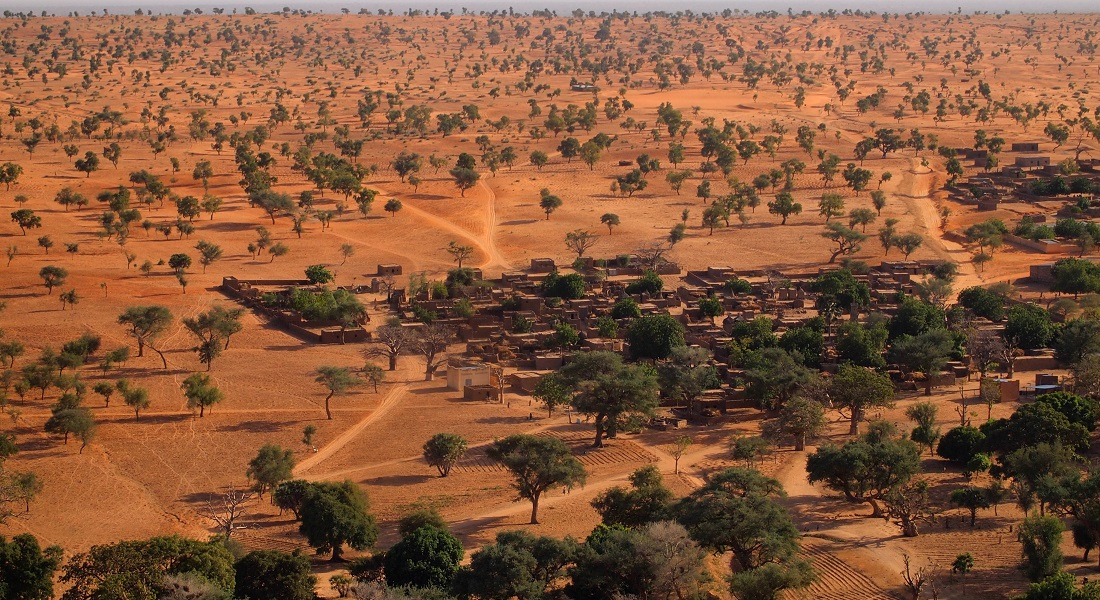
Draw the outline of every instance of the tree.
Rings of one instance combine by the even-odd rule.
[[[915,537],[919,535],[919,523],[933,520],[934,514],[930,502],[928,491],[929,487],[926,480],[909,481],[894,487],[887,491],[882,500],[885,506],[887,517],[891,519],[901,528],[903,537]]]
[[[5,191],[10,190],[10,186],[18,181],[23,172],[23,168],[18,164],[10,162],[6,162],[0,165],[0,183],[5,184]]]
[[[891,489],[904,484],[920,470],[920,449],[909,440],[899,440],[886,436],[881,439],[866,436],[843,446],[827,445],[820,448],[808,457],[806,470],[811,484],[821,481],[830,489],[841,493],[849,502],[871,504],[873,511],[872,516],[881,517],[883,513],[879,503]]]
[[[422,167],[423,161],[421,157],[415,153],[402,152],[397,155],[392,163],[394,169],[400,177],[402,183],[404,183],[407,177],[412,174],[419,172]]]
[[[135,413],[135,420],[139,420],[140,411],[146,409],[150,404],[148,392],[146,389],[130,385],[128,380],[123,379],[116,382],[116,387],[122,396],[124,403],[134,409]]]
[[[844,203],[843,195],[835,193],[824,193],[818,203],[819,209],[819,215],[826,217],[826,223],[828,223],[832,217],[838,217],[843,215]]]
[[[79,171],[86,173],[86,177],[90,177],[91,173],[99,169],[99,157],[93,152],[87,151],[82,159],[77,159],[74,164],[75,168]]]
[[[920,402],[907,408],[905,412],[906,417],[915,422],[917,426],[911,431],[910,439],[920,445],[927,446],[930,453],[940,437],[940,429],[935,426],[938,408],[933,402]]]
[[[1095,600],[1100,597],[1100,583],[1094,582],[1086,583],[1078,589],[1074,575],[1066,572],[1058,572],[1037,583],[1031,584],[1025,594],[1017,596],[1017,600]]]
[[[919,371],[925,375],[925,395],[930,396],[935,374],[937,375],[954,349],[954,343],[949,333],[943,329],[932,329],[915,336],[905,336],[895,341],[891,349],[891,354],[895,362],[910,371]]]
[[[47,433],[60,434],[64,436],[64,443],[67,443],[70,434],[76,435],[82,442],[80,453],[94,437],[96,425],[90,411],[86,408],[78,407],[58,410],[46,421],[44,428]]]
[[[866,233],[866,229],[867,225],[872,223],[876,220],[876,215],[871,209],[863,208],[857,208],[851,210],[849,213],[849,227],[861,226],[861,232]]]
[[[576,253],[579,258],[583,257],[585,252],[596,244],[600,237],[586,230],[579,229],[566,233],[565,244],[569,250]]]
[[[259,207],[267,213],[273,225],[278,214],[289,214],[293,212],[295,207],[289,195],[276,192],[268,187],[254,192],[249,195],[249,199],[250,203]]]
[[[782,192],[777,194],[774,201],[768,203],[769,213],[782,217],[781,225],[785,225],[789,216],[802,213],[802,204],[794,202],[793,197],[789,192]]]
[[[574,566],[569,569],[570,583],[564,587],[568,597],[580,600],[598,600],[602,598],[625,596],[661,598],[691,598],[701,595],[709,579],[706,569],[706,553],[692,540],[683,526],[671,521],[662,521],[638,530],[601,526],[594,530],[576,553]]]
[[[625,338],[630,347],[631,357],[638,358],[664,359],[671,355],[674,348],[684,345],[684,326],[669,314],[656,314],[642,317],[634,320],[626,334]]]
[[[250,552],[235,563],[234,567],[235,575],[234,595],[241,598],[277,598],[291,600],[311,600],[315,597],[316,577],[312,572],[309,560],[297,552],[293,554],[275,550],[259,550]]]
[[[201,181],[205,191],[208,190],[209,184],[209,179],[215,175],[210,161],[203,160],[196,163],[192,173],[193,180],[197,181]]]
[[[453,240],[449,242],[448,248],[443,249],[456,261],[458,269],[462,269],[462,265],[464,261],[472,256],[474,252],[474,248],[472,246],[464,245],[460,245],[455,241]]]
[[[191,267],[192,261],[190,256],[184,253],[176,253],[171,256],[168,262],[169,266],[177,275],[181,275],[185,273],[187,268]]]
[[[635,470],[630,476],[631,485],[629,489],[619,486],[614,487],[598,495],[590,503],[600,515],[603,524],[610,527],[618,526],[634,529],[640,529],[650,524],[666,518],[670,511],[673,494],[663,483],[659,470],[652,464]]]
[[[295,462],[293,451],[289,449],[284,449],[274,444],[269,443],[262,446],[258,453],[250,462],[246,474],[249,480],[254,482],[253,486],[261,498],[267,490],[273,490],[278,484],[291,478]]]
[[[582,144],[578,152],[585,164],[589,166],[590,170],[594,170],[594,166],[599,160],[602,153],[603,147],[591,140]]]
[[[1004,316],[1005,299],[1003,295],[979,286],[974,286],[962,290],[958,296],[959,304],[971,311],[976,316],[983,317],[993,321],[1000,321]]]
[[[456,187],[460,188],[460,195],[464,198],[465,191],[475,186],[480,179],[480,174],[472,168],[457,167],[450,170],[450,175],[454,178]]]
[[[397,212],[401,210],[403,206],[401,202],[396,198],[391,198],[385,203],[384,210],[391,213],[391,217],[395,217]]]
[[[208,372],[212,367],[212,363],[223,351],[229,347],[229,340],[232,335],[240,331],[243,327],[239,321],[244,309],[236,309],[228,310],[220,306],[216,306],[210,310],[195,317],[182,319],[183,326],[198,340],[198,345],[194,348],[201,363],[206,364]]]
[[[368,355],[384,356],[388,359],[390,372],[396,370],[397,358],[408,350],[413,344],[415,338],[398,322],[381,325],[375,332],[374,340],[381,345],[368,351]]]
[[[610,236],[612,233],[612,229],[620,224],[620,219],[618,215],[613,213],[604,213],[600,218],[600,222],[606,226],[607,226]]]
[[[549,158],[547,153],[537,150],[531,152],[530,157],[530,162],[540,171],[548,162]]]
[[[325,399],[325,408],[326,416],[330,421],[332,418],[330,407],[330,401],[333,396],[345,394],[352,388],[363,383],[351,373],[350,369],[345,367],[327,366],[321,366],[316,369],[316,376],[315,381],[323,385],[329,392]]]
[[[204,416],[205,408],[218,403],[224,399],[224,393],[214,385],[210,376],[202,373],[193,373],[184,380],[181,387],[188,402],[188,408],[193,410],[197,406],[200,411],[200,419]]]
[[[490,444],[487,452],[490,458],[501,462],[514,476],[513,486],[521,499],[526,499],[532,502],[531,524],[538,524],[537,515],[541,494],[552,487],[561,486],[568,488],[585,481],[586,476],[584,467],[572,454],[568,446],[558,438],[518,434],[514,434]]]
[[[506,531],[497,534],[495,543],[484,546],[472,554],[469,566],[459,571],[456,588],[465,594],[488,600],[508,600],[512,598],[534,599],[543,597],[550,586],[565,574],[566,567],[571,564],[579,548],[576,542],[568,538],[563,540],[543,536],[537,537],[525,531]]]
[[[824,406],[816,400],[799,396],[795,397],[784,403],[780,409],[778,424],[780,431],[794,437],[794,451],[804,451],[807,440],[823,433],[827,424]]]
[[[22,235],[26,236],[26,230],[31,229],[40,228],[42,225],[41,217],[35,214],[33,210],[27,209],[19,209],[10,213],[12,222],[17,224],[21,228]]]
[[[857,435],[859,430],[859,423],[865,419],[867,411],[872,409],[892,406],[894,397],[894,388],[889,376],[858,366],[845,364],[840,366],[836,376],[830,382],[830,397],[834,407],[847,411],[850,420],[849,435]]]
[[[285,256],[289,251],[289,247],[285,244],[281,242],[277,242],[269,247],[268,252],[271,258],[270,258],[269,262],[273,262],[275,258]]]
[[[565,384],[579,392],[572,399],[573,408],[579,412],[593,415],[596,432],[593,447],[602,447],[604,434],[614,437],[623,420],[638,415],[651,415],[658,403],[656,378],[653,373],[639,366],[623,364],[621,356],[610,352],[587,352],[576,355],[570,363],[561,369],[560,374]]]
[[[540,401],[546,408],[548,412],[548,417],[552,415],[555,408],[566,405],[572,397],[572,388],[558,374],[550,373],[541,377],[532,394],[534,398]]]
[[[900,235],[894,236],[892,242],[894,246],[904,253],[904,259],[908,260],[909,255],[918,249],[923,243],[923,238],[920,234],[914,233]]]
[[[719,387],[719,381],[716,369],[711,365],[710,354],[706,349],[681,346],[673,349],[667,361],[663,361],[657,365],[658,384],[662,395],[692,409],[697,398],[707,389],[715,389]]]
[[[221,247],[217,245],[201,239],[195,247],[200,252],[200,257],[199,261],[203,268],[204,274],[208,266],[222,257],[223,253]]]
[[[832,252],[830,257],[829,264],[834,263],[839,256],[857,254],[862,248],[861,243],[866,240],[867,236],[839,222],[826,223],[825,231],[821,233],[821,236],[833,242],[836,246]]]
[[[539,205],[546,215],[546,220],[549,220],[551,213],[562,206],[562,200],[558,196],[551,194],[548,188],[543,188],[540,192],[540,200]]]
[[[953,490],[950,495],[950,499],[953,504],[962,508],[966,508],[970,513],[970,526],[973,528],[976,522],[976,517],[978,510],[991,508],[984,489],[969,486]]]
[[[0,597],[15,600],[48,600],[54,598],[54,575],[61,563],[62,549],[58,546],[50,546],[43,549],[32,534],[20,534],[13,537],[10,542],[0,535]]]
[[[423,455],[425,460],[429,465],[437,468],[441,477],[447,477],[452,469],[464,455],[468,446],[467,440],[458,434],[444,433],[437,433],[427,440],[423,447]]]
[[[1025,518],[1019,527],[1018,539],[1022,544],[1022,549],[1025,562],[1025,569],[1031,581],[1040,581],[1059,572],[1062,566],[1063,556],[1060,548],[1064,525],[1061,519],[1051,516],[1033,516]]]
[[[39,246],[44,248],[46,254],[48,255],[49,251],[55,244],[51,237],[49,235],[38,237],[37,242]]]
[[[710,477],[704,485],[680,501],[673,509],[678,521],[686,527],[692,538],[704,547],[718,553],[732,552],[731,566],[734,571],[755,569],[770,563],[785,563],[793,559],[797,551],[798,533],[788,512],[776,500],[786,496],[780,483],[751,469],[728,468]]]
[[[169,578],[186,574],[211,585],[219,593],[233,589],[234,581],[233,556],[221,540],[201,542],[176,536],[168,536],[93,546],[87,553],[75,554],[62,569],[61,584],[70,586],[62,597],[65,600],[81,600],[106,597],[125,598],[146,598],[169,597]]]
[[[425,381],[430,381],[445,359],[446,350],[453,336],[452,328],[439,324],[429,324],[423,328],[419,329],[413,341],[413,347],[425,358]]]
[[[358,550],[367,550],[375,544],[378,534],[378,528],[373,516],[368,513],[369,503],[364,491],[349,480],[339,483],[326,482],[313,484],[311,491],[302,504],[299,530],[306,537],[309,544],[319,552],[331,552],[332,561],[340,561],[344,544]]]
[[[1091,540],[1093,547],[1100,536],[1100,472],[1094,469],[1084,477],[1074,470],[1060,482],[1052,505],[1057,513],[1073,518],[1075,524],[1074,536],[1076,545],[1085,549],[1087,558],[1089,546],[1087,541]],[[1084,543],[1077,543],[1078,538],[1084,538]],[[1082,534],[1077,532],[1078,528],[1085,530]]]
[[[1013,346],[1026,350],[1031,350],[1046,347],[1053,337],[1054,332],[1049,313],[1042,308],[1033,304],[1024,303],[1015,305],[1009,309],[1003,335],[1006,341],[1011,342]]]
[[[68,275],[67,269],[53,265],[48,265],[41,268],[39,272],[39,276],[43,281],[43,285],[48,289],[48,294],[52,295],[52,290],[56,287],[63,285]]]
[[[423,526],[405,535],[386,552],[382,560],[387,586],[412,586],[445,589],[451,585],[464,555],[462,544],[454,535],[444,529],[432,526]]]
[[[312,284],[317,285],[331,283],[334,279],[333,273],[323,265],[319,264],[308,266],[305,270],[306,277]]]

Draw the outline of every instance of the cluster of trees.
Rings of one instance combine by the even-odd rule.
[[[205,542],[174,536],[159,537],[94,546],[88,551],[73,555],[62,566],[62,549],[56,546],[42,549],[33,535],[23,534],[13,538],[10,543],[0,536],[0,593],[7,598],[53,598],[55,577],[66,588],[61,597],[66,600],[86,600],[108,596],[135,598],[285,598],[289,600],[309,600],[315,597],[316,577],[312,574],[310,562],[305,556],[272,550],[261,550],[245,553],[239,546],[225,538],[216,538]]]

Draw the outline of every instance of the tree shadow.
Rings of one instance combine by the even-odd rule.
[[[245,421],[237,424],[222,426],[218,428],[218,432],[239,432],[262,433],[271,433],[281,431],[284,427],[284,423],[271,421]]]
[[[392,475],[390,476],[382,476],[361,480],[362,485],[373,485],[391,487],[398,487],[419,484],[436,478],[429,475]]]

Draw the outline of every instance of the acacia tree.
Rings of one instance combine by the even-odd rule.
[[[151,305],[149,306],[133,306],[126,309],[118,318],[117,322],[129,328],[128,333],[136,340],[138,348],[138,357],[143,357],[143,349],[147,346],[159,354],[162,360],[163,368],[167,369],[166,360],[162,351],[156,347],[158,340],[172,322],[173,316],[167,307]]]
[[[188,402],[188,408],[193,409],[198,406],[201,419],[204,415],[205,407],[212,406],[224,399],[224,393],[214,385],[209,375],[198,373],[193,373],[184,380],[181,387]]]
[[[466,439],[458,434],[446,433],[437,433],[423,444],[423,456],[428,464],[437,468],[441,477],[447,477],[455,464],[460,460],[467,450],[468,444]]]
[[[613,234],[612,233],[613,227],[620,225],[620,218],[617,214],[613,213],[604,213],[600,219],[601,223],[608,227],[609,235]]]
[[[64,268],[54,265],[48,265],[41,268],[39,272],[39,277],[43,280],[43,284],[47,289],[49,295],[52,295],[52,290],[56,287],[63,285],[69,273]]]
[[[327,418],[331,421],[330,401],[333,396],[345,394],[352,388],[359,385],[363,382],[355,377],[348,368],[344,367],[328,366],[321,366],[317,368],[315,381],[325,386],[329,392],[325,399],[325,410]]]
[[[549,220],[551,213],[562,206],[563,202],[561,198],[556,195],[552,194],[548,188],[542,188],[540,191],[540,198],[539,205],[546,215],[546,220]]]
[[[520,499],[528,499],[532,504],[530,524],[538,524],[537,514],[541,495],[548,489],[559,486],[570,488],[586,481],[586,472],[580,461],[573,456],[568,446],[558,438],[553,437],[516,434],[494,442],[487,450],[489,457],[502,463],[514,475],[513,485]]]
[[[274,490],[280,483],[291,479],[295,461],[293,451],[289,449],[284,449],[274,444],[265,444],[250,462],[245,474],[250,481],[254,481],[253,487],[261,498],[267,490]]]
[[[201,363],[206,364],[208,372],[212,367],[212,362],[229,346],[229,336],[241,330],[240,317],[243,313],[242,309],[228,310],[218,306],[193,318],[186,318],[182,321],[185,328],[197,338],[199,344],[194,348]]]

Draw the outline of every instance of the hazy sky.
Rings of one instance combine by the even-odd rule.
[[[206,0],[174,0],[151,2],[136,0],[66,0],[35,2],[16,0],[6,10],[39,12],[44,9],[59,14],[74,10],[84,11],[108,9],[113,12],[130,12],[139,7],[156,12],[178,12],[186,8],[205,8],[220,7],[228,10],[250,6],[260,11],[278,10],[284,6],[335,12],[345,7],[357,13],[360,8],[376,9],[383,8],[400,12],[408,8],[448,9],[459,10],[464,7],[474,11],[506,10],[510,7],[518,11],[550,8],[562,14],[577,8],[596,11],[627,10],[641,12],[652,10],[672,11],[690,9],[699,12],[717,12],[726,8],[786,11],[788,7],[798,11],[806,10],[821,11],[831,8],[841,10],[846,8],[894,12],[955,12],[960,6],[965,13],[976,11],[1001,12],[1005,10],[1016,12],[1058,11],[1065,12],[1100,12],[1100,4],[1095,0],[1050,0],[1040,3],[1022,0],[924,0],[918,3],[900,2],[896,0],[845,0],[841,3],[828,0],[789,0],[782,2],[763,0],[750,0],[733,3],[716,0],[632,0],[628,2],[613,0],[378,0],[372,2],[328,0],[278,0],[221,2]]]

